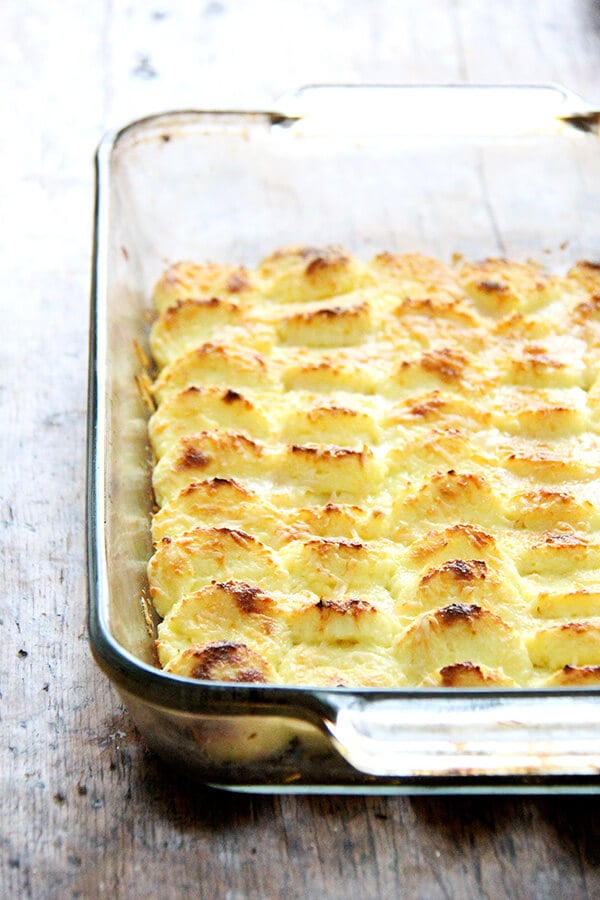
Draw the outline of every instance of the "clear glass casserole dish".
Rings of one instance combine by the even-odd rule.
[[[446,260],[456,253],[475,259],[492,256],[538,260],[558,269],[578,260],[600,261],[600,162],[597,113],[575,96],[558,87],[353,87],[303,87],[272,112],[173,112],[142,120],[104,138],[97,153],[97,191],[90,341],[88,475],[89,630],[93,655],[117,688],[150,747],[208,783],[240,790],[394,792],[597,790],[600,783],[600,696],[596,690],[318,689],[199,682],[167,674],[156,667],[147,594],[146,566],[151,553],[148,518],[152,507],[146,409],[135,380],[140,364],[134,345],[147,346],[152,285],[167,265],[182,258],[253,264],[276,247],[300,243],[316,246],[341,244],[363,259],[379,251],[420,251]]]

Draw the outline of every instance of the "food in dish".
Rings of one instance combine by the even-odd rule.
[[[174,674],[214,681],[372,687],[435,686],[456,687],[600,684],[600,267],[582,261],[563,274],[548,274],[538,264],[497,259],[446,264],[419,254],[380,254],[365,263],[340,248],[295,247],[276,251],[251,270],[235,265],[180,263],[169,268],[156,284],[150,347],[158,371],[150,389],[157,407],[149,422],[156,510],[152,525],[155,550],[148,568],[151,597],[161,619],[156,645],[161,666]]]

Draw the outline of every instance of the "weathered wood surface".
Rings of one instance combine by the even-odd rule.
[[[2,790],[0,896],[10,898],[178,897],[241,898],[251,897],[568,898],[600,896],[600,827],[593,798],[442,798],[244,797],[198,788],[168,772],[146,752],[116,695],[90,658],[85,636],[84,435],[93,148],[105,129],[146,113],[174,107],[269,106],[282,91],[302,83],[324,81],[559,82],[600,103],[600,6],[591,0],[505,0],[500,4],[469,0],[376,0],[370,4],[347,0],[177,0],[152,3],[112,0],[5,0],[0,6],[0,77],[3,119],[0,141],[0,301],[3,336],[0,345],[0,623],[2,628],[0,777]]]

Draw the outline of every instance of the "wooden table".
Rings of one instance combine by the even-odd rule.
[[[560,796],[533,798],[250,797],[207,790],[171,773],[146,751],[111,686],[90,659],[85,628],[84,439],[93,150],[104,130],[149,112],[185,106],[268,107],[283,90],[307,82],[557,82],[600,102],[600,8],[595,0],[453,0],[354,0],[216,0],[160,2],[104,0],[4,0],[0,7],[0,75],[3,121],[0,149],[0,295],[2,331],[0,381],[0,528],[2,660],[0,768],[2,789],[0,897],[5,898],[165,898],[187,896],[214,898],[394,897],[423,898],[571,898],[600,896],[600,828],[595,798]]]

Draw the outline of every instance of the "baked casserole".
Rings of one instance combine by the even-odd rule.
[[[152,601],[161,620],[156,645],[160,665],[171,673],[209,681],[386,688],[421,686],[464,687],[590,685],[600,683],[600,267],[582,261],[563,274],[549,274],[537,263],[494,259],[444,263],[420,254],[380,254],[364,263],[341,248],[294,247],[274,252],[252,270],[236,265],[177,263],[164,272],[153,293],[157,313],[149,342],[158,373],[149,387],[156,407],[149,424],[156,509],[152,525],[155,552],[147,567]]]

